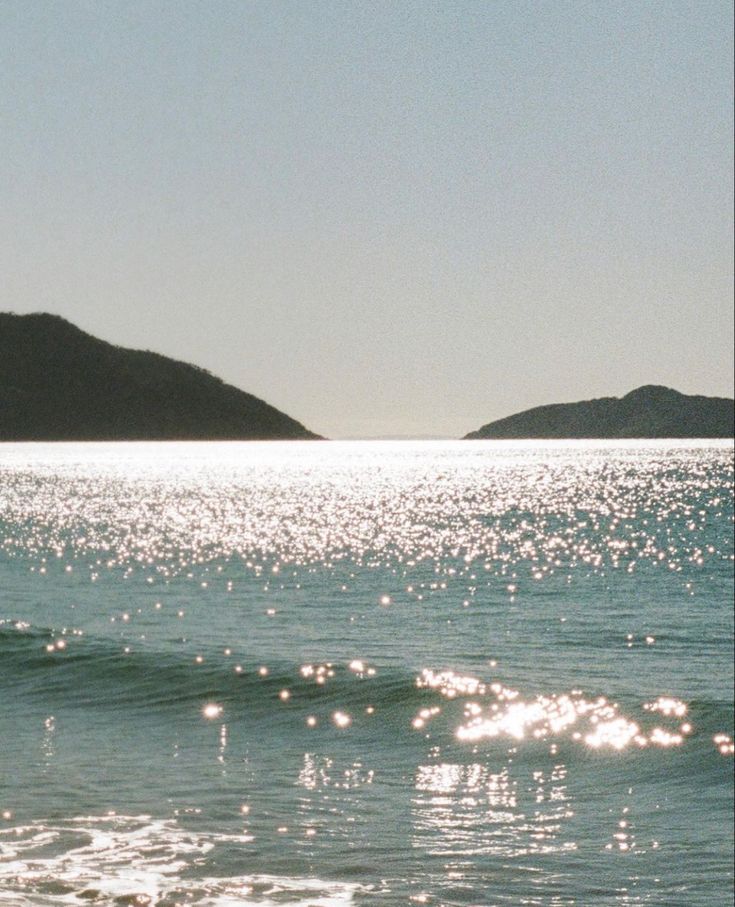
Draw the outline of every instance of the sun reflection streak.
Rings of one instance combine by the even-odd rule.
[[[517,857],[543,853],[568,852],[576,849],[576,843],[565,835],[565,825],[573,816],[566,784],[567,767],[559,762],[549,771],[534,771],[531,788],[519,783],[508,764],[495,772],[482,762],[460,763],[438,761],[418,766],[416,774],[413,806],[415,847],[448,860],[444,869],[462,874],[463,863],[467,858],[482,855]]]
[[[691,724],[684,723],[675,731],[656,726],[647,731],[637,722],[621,713],[617,704],[609,702],[605,697],[586,699],[581,693],[540,695],[529,701],[518,699],[518,691],[511,691],[499,684],[491,684],[490,689],[497,700],[484,708],[474,702],[466,703],[464,710],[465,722],[456,729],[456,738],[463,742],[473,743],[498,738],[519,741],[529,738],[538,741],[565,736],[575,742],[582,742],[591,749],[611,749],[620,751],[634,745],[640,748],[650,746],[665,748],[681,745],[692,730]],[[644,704],[643,710],[663,713],[665,717],[680,717],[686,714],[687,706],[681,701],[661,697],[654,703]]]
[[[70,576],[80,562],[89,558],[92,582],[105,571],[145,569],[150,580],[184,574],[202,589],[212,589],[212,575],[198,568],[214,560],[238,556],[253,574],[275,584],[295,565],[328,564],[346,558],[358,566],[373,563],[415,565],[421,561],[459,559],[444,576],[469,576],[480,569],[500,579],[512,598],[522,597],[528,583],[544,582],[560,571],[634,571],[645,563],[676,573],[686,564],[698,568],[731,554],[702,540],[707,514],[697,503],[703,492],[731,488],[730,449],[708,447],[709,467],[702,467],[702,452],[666,445],[665,468],[678,476],[661,494],[662,451],[656,448],[600,448],[597,442],[530,448],[498,444],[491,464],[465,447],[450,476],[445,473],[446,448],[427,446],[419,459],[403,447],[387,442],[360,449],[338,444],[316,450],[297,444],[126,445],[123,456],[113,445],[94,445],[69,452],[42,446],[40,457],[29,459],[28,450],[10,447],[5,457],[3,513],[20,531],[0,539],[0,546],[11,557],[22,553],[38,559],[31,570],[47,576],[52,556],[66,561],[59,566]],[[409,594],[419,599],[447,588],[445,580],[420,585],[407,578]],[[661,545],[656,526],[664,520],[677,544]],[[396,599],[390,591],[379,591],[377,603],[389,607]],[[729,498],[712,496],[710,505],[721,513]],[[272,492],[274,469],[278,474],[279,501],[275,507]],[[657,643],[654,632],[641,636],[650,647]],[[315,506],[303,508],[305,489]]]

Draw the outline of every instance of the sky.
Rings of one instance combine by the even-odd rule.
[[[536,405],[623,394],[642,384],[665,384],[687,393],[729,396],[733,393],[732,3],[710,0],[641,2],[340,0],[147,0],[0,0],[0,270],[4,311],[58,313],[99,338],[197,363],[329,437],[458,437],[492,420]]]

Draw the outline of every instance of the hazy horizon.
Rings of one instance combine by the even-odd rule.
[[[0,9],[0,57],[5,75],[0,161],[6,189],[2,216],[6,311],[57,313],[101,340],[189,361],[272,404],[320,434],[334,438],[459,437],[489,422],[538,405],[625,394],[643,384],[662,384],[690,394],[733,397],[732,254],[732,6],[721,2],[475,4],[464,2],[335,3],[77,2],[5,2]]]

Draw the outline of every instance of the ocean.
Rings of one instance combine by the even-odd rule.
[[[731,905],[733,892],[733,450],[732,442],[385,442],[0,444],[0,906],[109,905],[136,907],[467,905]]]

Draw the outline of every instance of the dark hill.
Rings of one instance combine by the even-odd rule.
[[[317,437],[298,422],[259,399],[221,381],[200,368],[150,352],[124,349],[90,336],[62,318],[47,314],[19,315],[0,313],[0,440],[126,440],[221,439],[312,439]]]
[[[697,438],[734,437],[734,403],[733,399],[686,395],[662,386],[647,385],[633,391],[621,398],[609,397],[568,404],[557,404],[538,407],[492,422],[467,435],[467,439],[660,438]]]

